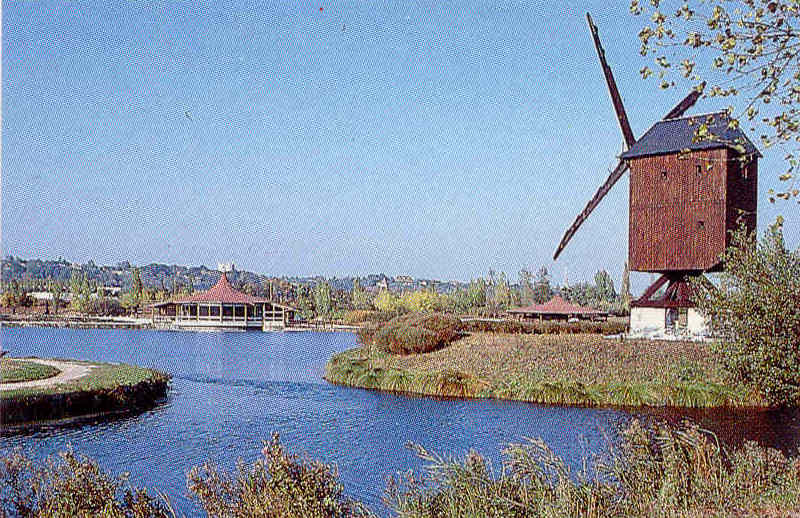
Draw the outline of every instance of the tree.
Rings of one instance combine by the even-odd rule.
[[[584,306],[588,306],[595,305],[598,299],[595,285],[585,282],[579,282],[562,289],[562,295],[567,301]]]
[[[383,312],[392,313],[398,312],[401,308],[398,297],[389,291],[384,289],[376,297],[374,301],[374,305],[376,309]]]
[[[141,279],[140,272],[139,268],[133,268],[132,273],[132,292],[133,296],[136,301],[140,301],[142,297],[143,289],[143,285]]]
[[[479,277],[479,278],[471,281],[467,291],[468,291],[469,308],[474,309],[483,308],[486,304],[486,298],[487,284],[485,280]]]
[[[360,280],[356,278],[353,283],[353,287],[351,293],[351,302],[353,309],[362,310],[367,310],[372,309],[373,306],[370,295],[364,290],[359,281]]]
[[[632,296],[630,290],[630,270],[628,262],[626,260],[624,267],[622,282],[621,287],[621,300],[624,311],[630,311]]]
[[[327,281],[319,282],[314,286],[313,292],[313,296],[315,312],[318,317],[329,317],[333,311],[331,287]]]
[[[298,293],[294,303],[300,311],[300,317],[306,320],[313,318],[315,314],[314,301],[307,287],[303,286],[298,286]]]
[[[88,312],[91,293],[91,288],[85,273],[74,273],[70,279],[71,291],[72,295],[71,308],[75,311],[82,313]]]
[[[723,340],[720,355],[733,378],[756,388],[769,403],[777,405],[800,405],[800,277],[800,249],[792,252],[785,249],[781,217],[766,230],[760,243],[741,226],[733,235],[732,244],[724,254],[724,270],[721,274],[719,288],[699,281],[695,283],[694,297],[700,311],[709,318],[709,328]]]
[[[737,112],[729,107],[732,128],[744,121],[762,129],[761,142],[765,148],[779,143],[786,153],[787,170],[779,176],[784,186],[777,191],[770,189],[768,193],[771,203],[778,199],[800,198],[795,169],[800,158],[797,149],[800,138],[800,11],[796,0],[692,0],[648,1],[632,0],[630,10],[635,15],[648,17],[649,21],[639,33],[642,56],[654,56],[656,72],[646,65],[641,71],[642,77],[656,76],[664,90],[675,86],[674,74],[678,73],[708,97],[744,97],[743,107]],[[697,137],[703,139],[720,139],[719,135],[710,135],[702,122],[696,130]]]
[[[405,292],[400,298],[399,303],[406,311],[413,312],[429,312],[442,311],[444,304],[442,298],[433,289],[428,290],[418,290]]]
[[[53,303],[53,313],[56,314],[58,313],[58,307],[61,301],[62,293],[62,287],[58,282],[54,281],[49,281],[47,286],[48,290],[52,297]]]
[[[536,280],[534,284],[533,295],[533,301],[538,304],[542,304],[550,300],[554,294],[551,286],[550,275],[546,267],[542,266],[537,273]]]
[[[532,303],[534,299],[534,280],[532,272],[526,269],[522,269],[519,273],[520,295],[522,305],[528,305]]]
[[[504,272],[502,272],[497,276],[497,280],[494,286],[492,302],[492,306],[497,310],[504,310],[509,308],[512,303],[512,295],[509,283]]]
[[[594,275],[595,286],[595,290],[598,302],[609,304],[614,302],[617,297],[612,278],[611,277],[606,270],[600,270]]]

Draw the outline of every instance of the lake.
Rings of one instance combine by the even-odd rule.
[[[151,411],[132,417],[86,420],[67,425],[52,425],[2,432],[0,453],[19,447],[37,459],[72,446],[75,451],[94,458],[111,473],[130,472],[131,483],[165,491],[180,514],[197,517],[199,509],[186,495],[186,473],[194,466],[210,461],[230,470],[239,458],[249,463],[260,457],[262,442],[278,431],[289,451],[337,465],[346,493],[385,515],[381,497],[389,476],[412,469],[417,471],[425,465],[404,446],[409,440],[436,452],[461,456],[472,448],[488,457],[499,471],[502,446],[529,437],[541,437],[576,470],[584,457],[606,450],[617,429],[632,418],[625,410],[551,407],[515,402],[408,397],[333,386],[321,379],[329,356],[357,345],[352,333],[195,333],[142,330],[115,330],[32,328],[3,328],[0,337],[12,356],[62,357],[109,362],[123,362],[161,369],[174,375],[169,399]],[[800,445],[800,413],[790,412],[654,410],[643,413],[675,420],[688,415],[732,445],[750,439],[796,454]]]

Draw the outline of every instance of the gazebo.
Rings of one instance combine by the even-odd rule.
[[[570,303],[566,301],[560,296],[556,296],[544,304],[535,304],[530,306],[512,309],[506,311],[509,315],[519,320],[568,320],[571,318],[594,319],[607,317],[607,313],[599,310]]]
[[[296,309],[287,305],[279,304],[265,298],[254,297],[234,289],[229,283],[226,273],[222,272],[218,281],[213,287],[206,291],[152,305],[152,319],[156,327],[175,329],[191,329],[195,330],[208,329],[238,330],[257,329],[266,330],[286,328],[294,319]]]

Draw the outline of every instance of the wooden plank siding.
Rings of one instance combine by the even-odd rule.
[[[730,245],[732,232],[738,228],[740,217],[749,232],[755,232],[757,223],[757,186],[758,164],[755,158],[746,163],[732,158],[728,172],[727,183],[726,234],[726,246]]]
[[[728,203],[731,184],[728,179],[737,175],[731,171],[731,164],[739,162],[730,159],[728,148],[695,151],[682,156],[676,153],[631,159],[629,239],[629,259],[632,271],[652,272],[714,270],[720,267],[719,257],[728,242],[726,235],[729,225],[731,207]],[[749,198],[749,192],[742,196]]]

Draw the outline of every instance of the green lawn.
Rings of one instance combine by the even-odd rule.
[[[36,395],[59,394],[86,391],[112,390],[120,387],[133,386],[144,381],[155,381],[163,379],[167,379],[164,374],[154,370],[126,364],[113,364],[71,360],[64,360],[73,363],[95,366],[87,376],[66,383],[44,388],[24,388],[15,390],[5,391],[0,394],[4,398],[16,398]]]
[[[52,377],[60,373],[60,370],[54,367],[29,360],[13,359],[5,358],[0,361],[0,381],[5,383],[31,381],[43,379]]]
[[[585,406],[672,406],[695,407],[724,406],[765,406],[756,394],[741,387],[728,385],[711,344],[690,342],[604,339],[601,335],[585,334],[563,335],[540,335],[475,333],[453,343],[443,349],[425,354],[395,355],[384,353],[373,347],[359,347],[334,356],[326,367],[326,379],[334,383],[357,387],[431,395],[481,397],[520,400],[549,404],[571,404]]]

